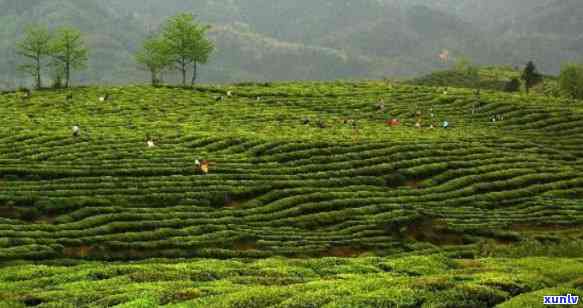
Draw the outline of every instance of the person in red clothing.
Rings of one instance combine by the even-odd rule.
[[[391,127],[395,127],[400,125],[400,121],[398,119],[394,118],[390,120],[388,120],[387,119],[386,124]]]

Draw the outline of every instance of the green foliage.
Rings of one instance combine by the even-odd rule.
[[[35,25],[27,27],[25,32],[25,36],[21,41],[17,43],[17,50],[20,55],[26,58],[31,62],[19,66],[21,70],[33,76],[35,83],[35,87],[38,89],[42,88],[42,75],[46,57],[51,54],[50,41],[51,43],[51,35],[47,29],[41,26]]]
[[[583,65],[570,64],[565,66],[561,71],[559,79],[559,87],[563,94],[570,98],[575,99],[583,99]]]
[[[77,29],[70,27],[62,27],[57,30],[54,40],[51,43],[51,55],[53,59],[53,66],[57,73],[58,77],[63,76],[66,88],[70,87],[71,75],[73,69],[82,69],[86,67],[88,59],[88,50],[85,46],[81,32]]]
[[[454,307],[534,307],[541,303],[543,296],[569,294],[580,296],[583,291],[578,287],[583,270],[580,259],[552,259],[548,258],[455,260],[432,255],[421,258],[406,257],[392,258],[380,258],[270,259],[207,260],[199,259],[174,261],[159,259],[126,264],[98,262],[80,262],[76,264],[6,264],[0,276],[1,295],[0,305],[15,307],[38,305],[50,307],[112,307],[240,307]],[[435,268],[421,274],[413,272],[393,270],[385,265],[390,264],[411,264],[420,268]]]
[[[482,18],[484,6],[475,6],[471,11],[466,4],[452,4],[457,7],[464,6],[466,10],[442,10],[441,6],[452,1],[425,1],[426,6],[398,9],[393,5],[394,1],[365,1],[357,8],[344,1],[334,6],[305,0],[294,6],[282,0],[278,0],[268,7],[257,1],[232,2],[227,0],[182,2],[174,0],[170,3],[148,0],[141,2],[136,0],[99,2],[67,0],[56,6],[44,1],[4,1],[0,5],[1,28],[0,35],[0,49],[9,51],[27,23],[36,22],[54,27],[67,24],[82,30],[91,46],[97,46],[91,53],[91,66],[78,79],[95,84],[135,83],[144,80],[145,73],[135,68],[133,55],[150,28],[142,25],[155,25],[166,17],[182,12],[194,12],[203,23],[212,24],[214,29],[208,34],[217,45],[217,51],[213,53],[214,65],[201,68],[201,78],[208,82],[235,82],[249,80],[329,80],[343,78],[379,79],[384,76],[399,78],[427,73],[444,67],[435,59],[439,49],[444,48],[467,55],[478,63],[516,63],[536,45],[535,55],[540,61],[540,71],[558,74],[560,66],[572,53],[557,55],[555,46],[571,46],[576,50],[581,47],[581,42],[573,39],[579,23],[566,25],[561,22],[580,10],[574,2],[561,5],[560,9],[554,10],[552,5],[543,8],[551,17],[547,20],[543,12],[532,19],[523,16],[507,26],[483,31],[487,26],[475,21]],[[4,87],[15,88],[26,81],[15,78],[15,56],[3,54],[0,64],[0,80],[5,81]],[[496,18],[488,19],[487,24],[503,24],[509,14],[494,14]],[[520,7],[536,8],[543,0],[530,1],[538,4],[522,0]],[[535,26],[538,31],[528,32],[516,30],[540,23],[541,27]],[[480,12],[476,18],[467,18],[466,11]],[[492,9],[501,4],[484,4]],[[507,39],[509,33],[513,33],[513,39]],[[496,46],[496,52],[491,52],[491,46]],[[305,14],[307,6],[312,14]]]
[[[137,62],[145,67],[150,72],[152,85],[157,85],[161,83],[160,73],[169,67],[173,61],[165,41],[160,37],[153,36],[147,39],[143,44],[142,50],[138,51],[135,56]]]
[[[546,287],[581,285],[581,236],[583,185],[581,163],[583,110],[575,101],[536,95],[525,96],[485,90],[478,97],[473,89],[449,87],[446,94],[442,88],[384,82],[249,83],[238,85],[199,85],[195,88],[134,86],[120,87],[85,87],[37,92],[24,103],[18,92],[0,94],[4,128],[0,130],[0,248],[2,304],[18,307],[22,303],[67,307],[124,305],[128,307],[297,306],[437,306],[491,307]],[[207,158],[211,163],[208,175],[197,174],[194,161]],[[437,124],[446,118],[452,125],[449,129],[428,128],[431,111]],[[509,71],[481,70],[479,74],[506,77]],[[78,123],[82,136],[72,138],[70,126]],[[385,118],[401,119],[399,127],[386,126]],[[416,110],[421,111],[422,128],[415,128]],[[374,107],[382,98],[387,116]],[[153,148],[145,144],[147,134],[156,140]],[[106,102],[98,99],[104,92],[112,94]],[[505,119],[491,122],[491,115],[504,115]],[[327,126],[321,129],[316,121],[321,119]],[[534,255],[554,258],[529,258]]]
[[[532,61],[529,61],[524,69],[524,70],[521,76],[521,80],[523,81],[525,86],[526,92],[528,94],[530,89],[534,86],[543,81],[543,76],[538,72],[536,67]]]
[[[205,37],[206,32],[209,28],[201,25],[197,23],[191,14],[183,13],[170,18],[163,26],[162,35],[164,41],[167,46],[167,53],[172,59],[182,76],[182,85],[186,87],[186,80],[187,66],[193,64],[193,72],[192,83],[196,81],[197,67],[197,63],[205,64],[207,61],[215,46]]]

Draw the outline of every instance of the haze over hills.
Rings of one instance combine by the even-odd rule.
[[[583,293],[583,65],[569,65],[556,76],[560,64],[576,59],[583,49],[580,2],[569,0],[515,0],[508,4],[498,0],[376,0],[315,2],[272,0],[0,0],[0,243],[0,307],[120,307],[129,308],[164,307],[254,308],[269,307],[539,307],[549,299],[577,304]],[[60,30],[47,52],[59,60],[56,73],[67,72],[66,51],[74,50],[83,63],[84,49],[67,46],[64,41],[82,31],[89,46],[89,69],[74,73],[73,88],[62,88],[2,90],[33,84],[16,73],[15,43],[31,20],[55,28],[72,24],[76,29]],[[202,61],[210,47],[190,17],[179,12],[195,12],[201,22],[212,25],[208,33],[218,48],[201,72],[203,84],[176,86],[176,73],[164,73],[165,84],[157,84],[156,66],[178,58]],[[171,16],[162,37],[142,47],[144,39]],[[152,75],[139,69],[133,58],[136,50],[144,50],[138,59],[149,64]],[[43,30],[26,35],[47,43]],[[448,64],[438,59],[444,48],[452,55]],[[287,81],[283,79],[337,79],[332,81]]]
[[[26,25],[34,21],[48,24],[53,27],[64,24],[72,24],[86,33],[91,52],[89,69],[77,75],[77,82],[90,83],[129,83],[147,80],[146,73],[139,70],[131,57],[149,31],[155,31],[165,18],[179,12],[192,11],[201,21],[212,25],[211,37],[217,43],[217,51],[212,57],[210,64],[202,67],[201,80],[207,82],[219,82],[284,80],[381,78],[385,76],[405,78],[447,67],[436,57],[442,49],[448,49],[454,57],[462,55],[479,64],[498,64],[521,65],[532,58],[545,73],[557,73],[562,63],[575,60],[583,49],[583,37],[580,33],[582,4],[578,1],[529,0],[491,1],[363,0],[356,4],[352,1],[286,1],[244,0],[235,2],[226,0],[164,1],[107,0],[98,2],[86,0],[12,1],[2,0],[0,4],[0,20],[3,26],[0,30],[0,86],[27,84],[24,80],[14,80],[17,63],[12,47]]]

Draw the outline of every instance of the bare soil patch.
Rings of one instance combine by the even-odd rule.
[[[421,185],[422,180],[409,180],[404,182],[404,186],[408,187],[412,189],[419,189]]]
[[[452,245],[464,245],[463,234],[449,230],[446,223],[437,219],[425,219],[421,221],[407,226],[406,234],[408,238],[417,241],[429,242],[435,245],[441,246]]]
[[[341,246],[337,247],[334,247],[322,253],[322,256],[341,257],[345,258],[348,257],[356,257],[368,252],[368,251],[358,248],[347,246]]]

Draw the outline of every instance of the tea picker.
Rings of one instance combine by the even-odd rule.
[[[100,97],[99,100],[101,102],[108,101],[110,97],[110,95],[111,94],[107,93],[105,95]]]
[[[422,119],[422,115],[421,111],[417,110],[415,114],[416,120],[416,121],[415,127],[417,128],[421,128],[422,127],[421,123]]]
[[[72,131],[73,137],[79,137],[80,135],[80,127],[78,125],[74,125],[72,128]]]
[[[398,119],[394,118],[392,119],[387,121],[386,124],[391,127],[396,127],[400,125],[400,121]]]
[[[196,158],[195,163],[197,171],[198,172],[202,173],[204,175],[208,174],[209,170],[209,162],[208,160],[204,160],[200,161],[197,159]]]
[[[27,88],[23,90],[24,92],[23,96],[21,97],[26,100],[31,98],[32,97],[32,93],[30,89]]]
[[[147,134],[146,139],[147,147],[150,148],[154,148],[156,146],[155,141],[155,140],[148,135]]]
[[[376,109],[380,112],[384,112],[385,108],[384,99],[381,99],[377,105],[376,104]]]

